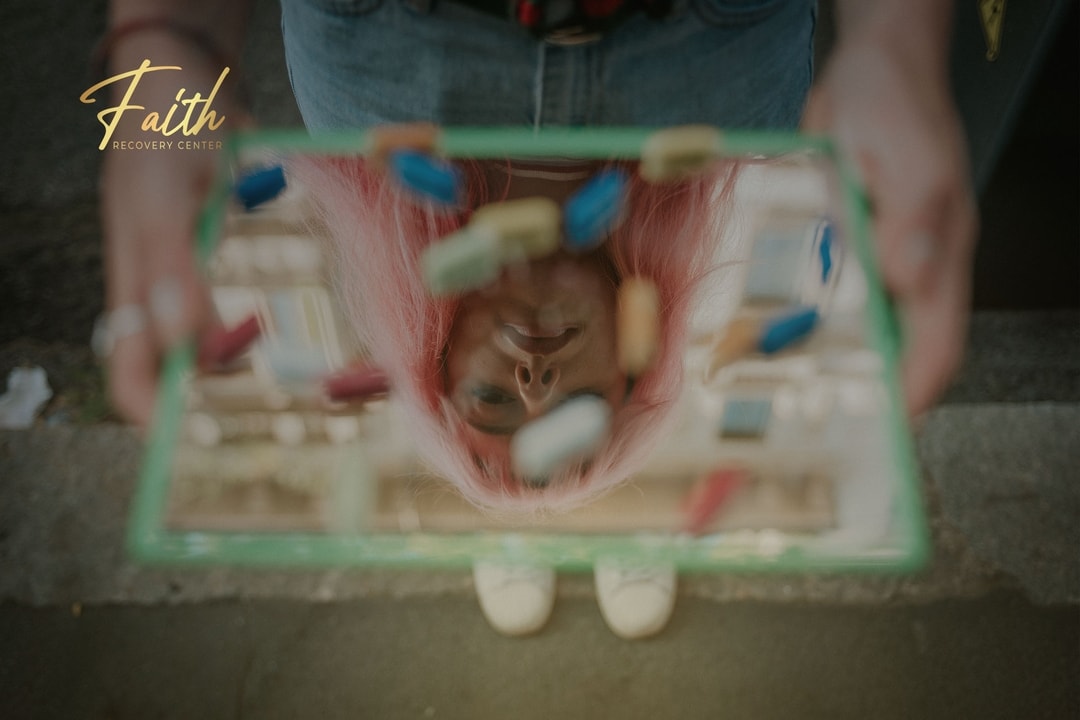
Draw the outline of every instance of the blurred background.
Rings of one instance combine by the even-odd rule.
[[[1077,717],[1080,713],[1080,250],[1078,3],[1044,0],[1006,4],[1000,55],[989,63],[976,0],[957,3],[952,78],[971,146],[982,224],[975,266],[975,313],[966,365],[944,402],[921,423],[918,444],[935,545],[933,563],[917,577],[685,577],[674,621],[656,641],[629,645],[610,636],[598,615],[588,576],[566,578],[552,623],[537,639],[513,641],[494,635],[479,614],[467,572],[285,572],[137,567],[123,556],[123,529],[139,457],[139,441],[112,417],[103,398],[100,370],[88,347],[89,333],[102,305],[100,230],[96,197],[100,125],[77,96],[93,82],[86,59],[104,27],[105,2],[14,2],[0,6],[0,73],[7,102],[0,114],[0,378],[19,365],[44,367],[54,395],[31,430],[0,432],[0,692],[4,717],[505,717],[716,717],[725,712],[745,717]],[[256,117],[265,126],[299,126],[285,71],[275,1],[258,0],[244,61]],[[832,42],[831,3],[824,2],[819,20],[819,56]]]

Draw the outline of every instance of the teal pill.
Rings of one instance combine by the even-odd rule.
[[[831,223],[826,221],[822,230],[818,250],[822,268],[822,281],[823,283],[828,281],[833,265],[832,255],[833,241],[833,229]]]
[[[816,325],[819,317],[816,308],[806,308],[770,321],[766,324],[758,343],[758,348],[762,353],[769,354],[780,351],[803,339],[810,334]]]
[[[450,163],[419,152],[402,150],[392,153],[390,157],[390,165],[393,173],[400,183],[418,195],[445,205],[455,205],[460,201],[462,181],[460,171]]]
[[[564,208],[564,231],[566,248],[575,252],[584,252],[597,248],[617,226],[624,214],[628,174],[621,170],[613,169],[599,173],[569,199]]]
[[[248,172],[237,181],[234,192],[238,200],[247,210],[251,210],[260,205],[278,196],[287,187],[283,169],[280,165]]]

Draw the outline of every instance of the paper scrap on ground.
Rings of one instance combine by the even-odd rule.
[[[8,375],[7,392],[0,396],[0,429],[25,429],[31,426],[38,412],[52,396],[52,391],[48,384],[45,370],[40,367],[31,368],[15,368]]]

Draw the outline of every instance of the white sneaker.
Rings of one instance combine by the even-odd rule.
[[[502,634],[509,636],[519,636],[533,633],[541,629],[551,614],[555,597],[555,570],[549,567],[514,565],[491,562],[480,562],[473,565],[474,582],[482,611],[493,628]]]
[[[665,627],[672,613],[676,595],[676,571],[674,565],[670,564],[644,566],[601,560],[595,566],[595,582],[598,602],[603,618],[613,633],[622,638],[630,640],[643,638],[657,633]]]

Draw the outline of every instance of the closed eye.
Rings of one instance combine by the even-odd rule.
[[[470,396],[482,403],[490,405],[507,405],[517,401],[517,396],[506,391],[496,386],[490,385],[478,385],[470,390]]]

